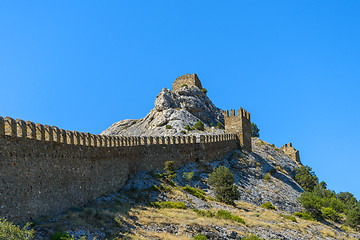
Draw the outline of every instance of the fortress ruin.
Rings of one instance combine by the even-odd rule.
[[[166,136],[132,137],[97,135],[61,129],[54,126],[45,125],[8,117],[4,118],[0,117],[0,216],[15,221],[25,221],[38,216],[62,211],[71,207],[77,206],[102,195],[117,191],[125,184],[130,177],[141,171],[162,171],[166,161],[174,161],[176,168],[191,162],[202,161],[211,161],[224,158],[228,154],[235,150],[241,149],[251,152],[251,129],[250,114],[241,107],[235,116],[235,110],[224,111],[225,127],[225,134],[211,135],[200,135],[199,139],[194,136]],[[187,74],[177,78],[173,84],[173,91],[178,90],[184,84],[197,87],[201,89],[202,85],[196,74]],[[280,148],[295,160],[299,162],[299,154],[290,144]]]

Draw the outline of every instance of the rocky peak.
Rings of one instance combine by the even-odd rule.
[[[207,127],[208,133],[219,133],[224,131],[209,127],[212,125],[216,126],[219,121],[222,125],[224,122],[223,116],[221,112],[211,101],[203,91],[194,85],[183,84],[180,88],[174,91],[164,88],[160,92],[155,101],[155,106],[144,118],[137,120],[125,120],[114,123],[111,127],[102,132],[103,135],[140,136],[161,136],[180,135],[184,134],[185,128],[187,125],[192,126],[198,121],[202,121],[205,125]],[[186,132],[186,134],[200,134],[196,131]],[[177,77],[178,84],[180,84]]]

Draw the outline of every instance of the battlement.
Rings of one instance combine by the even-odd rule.
[[[191,74],[187,74],[177,77],[172,86],[172,91],[174,92],[178,91],[185,83],[188,86],[195,86],[199,88],[200,90],[202,89],[202,85],[198,77],[195,73]]]
[[[94,147],[114,147],[127,146],[150,145],[160,145],[181,144],[202,143],[226,141],[235,139],[236,135],[234,134],[223,134],[207,136],[203,136],[205,140],[202,142],[194,136],[178,136],[174,137],[156,136],[154,137],[150,136],[146,137],[130,136],[131,137],[119,136],[96,135],[89,133],[85,133],[60,129],[55,126],[44,125],[18,119],[15,120],[9,117],[0,117],[0,137],[4,137],[30,139],[45,142],[51,142],[69,145],[74,145]],[[200,139],[204,139],[201,136]]]
[[[235,115],[236,111],[232,109],[230,109],[230,113],[229,115],[229,110],[223,111],[222,112],[224,116],[224,118],[237,117],[241,117],[246,119],[250,121],[250,113],[246,111],[246,110],[241,107],[240,108],[237,112],[237,116],[236,113]]]
[[[290,157],[296,162],[301,164],[299,153],[299,151],[295,149],[292,145],[292,143],[287,143],[289,144],[284,144],[280,149],[286,154]]]
[[[225,132],[227,133],[236,134],[240,142],[240,146],[244,149],[250,152],[251,152],[252,149],[251,144],[251,128],[250,113],[248,112],[244,109],[240,107],[240,108],[237,112],[233,109],[227,110],[222,112],[224,116],[225,124]]]

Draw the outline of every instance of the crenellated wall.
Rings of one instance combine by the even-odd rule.
[[[37,216],[61,211],[71,207],[79,205],[104,194],[119,190],[125,183],[129,177],[139,171],[162,170],[166,161],[175,161],[176,168],[191,162],[203,160],[208,161],[222,158],[233,150],[238,149],[238,136],[234,134],[208,135],[201,135],[198,142],[195,136],[147,137],[124,137],[97,135],[72,131],[68,131],[55,127],[7,117],[5,119],[0,116],[0,216],[15,221],[25,221]]]
[[[223,111],[224,118],[225,122],[225,132],[227,133],[236,134],[238,137],[240,142],[240,146],[244,149],[250,152],[252,151],[251,142],[251,128],[250,113],[248,112],[244,109],[240,107],[241,108],[237,111],[237,115],[235,114],[235,110],[231,109],[230,112],[230,116],[229,114],[229,110]]]
[[[291,157],[294,161],[301,164],[300,158],[299,151],[295,149],[292,145],[292,143],[287,143],[289,144],[284,144],[280,149],[286,154]]]

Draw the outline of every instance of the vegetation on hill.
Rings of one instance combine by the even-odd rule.
[[[315,219],[326,219],[342,223],[353,228],[360,228],[360,203],[350,192],[341,192],[337,194],[333,191],[328,189],[325,182],[319,182],[319,181],[315,174],[309,166],[301,166],[297,171],[295,179],[305,191],[299,199],[305,210],[305,217],[309,219],[309,215]]]
[[[234,204],[234,200],[236,200],[239,196],[239,192],[235,185],[234,184],[234,176],[229,169],[223,166],[219,166],[219,167],[213,170],[213,171],[209,176],[208,182],[214,189],[216,196],[217,199],[222,202],[229,204]]]
[[[251,123],[251,136],[254,137],[260,137],[259,130],[260,132],[260,130],[255,123]]]

